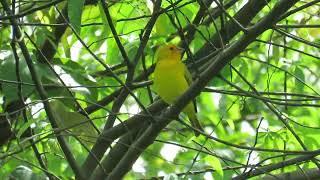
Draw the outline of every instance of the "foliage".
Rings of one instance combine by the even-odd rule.
[[[294,172],[297,177],[302,170],[307,176],[309,171],[320,166],[315,158],[319,153],[319,136],[320,120],[319,111],[320,31],[319,20],[320,4],[315,1],[261,0],[248,1],[242,0],[197,0],[130,0],[100,1],[91,0],[39,1],[12,1],[0,0],[0,104],[0,173],[4,178],[31,179],[41,179],[45,176],[63,179],[80,178],[83,173],[97,179],[105,177],[102,166],[109,176],[127,179],[155,178],[176,179],[183,177],[193,179],[245,179],[251,177],[258,179],[271,176],[281,177],[286,173]],[[183,113],[172,121],[176,107],[181,110],[186,96],[168,109],[160,102],[151,85],[155,49],[160,45],[168,42],[178,44],[186,50],[183,58],[193,75],[195,82],[189,91],[189,97],[197,95],[198,117],[205,131],[196,138]],[[100,160],[100,167],[90,155],[89,150]],[[273,14],[279,5],[281,14]],[[67,146],[62,145],[65,139]],[[269,22],[263,21],[269,17]],[[205,87],[200,86],[205,81]]]

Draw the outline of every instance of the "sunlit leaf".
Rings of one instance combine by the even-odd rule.
[[[218,175],[219,174],[222,178],[224,173],[222,167],[222,166],[219,159],[213,156],[208,156],[207,155],[206,160],[212,168],[216,171],[217,171]]]

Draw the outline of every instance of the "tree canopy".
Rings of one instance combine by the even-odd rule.
[[[0,0],[0,174],[7,179],[136,179],[289,179],[320,178],[320,163],[317,158],[320,153],[320,117],[319,113],[320,87],[319,77],[320,67],[320,0],[144,0],[46,0],[42,1]],[[184,49],[182,59],[192,74],[193,81],[188,90],[171,105],[166,104],[157,95],[152,85],[153,71],[156,64],[155,54],[157,47],[167,43],[175,44]],[[181,111],[190,101],[196,101],[198,118],[205,131],[194,129]],[[194,137],[194,130],[199,132],[200,136]]]

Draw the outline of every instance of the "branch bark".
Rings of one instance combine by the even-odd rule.
[[[318,153],[319,154],[304,155],[288,160],[275,164],[273,164],[259,168],[255,168],[254,170],[250,171],[247,172],[233,178],[233,180],[244,180],[253,177],[263,174],[265,174],[274,170],[282,168],[287,166],[297,164],[306,161],[310,160],[320,154]],[[319,173],[319,169],[317,169],[318,171]],[[284,175],[283,175],[284,177],[286,176]],[[318,175],[319,177],[319,174]]]
[[[297,171],[280,174],[277,174],[272,176],[266,175],[267,176],[261,179],[263,180],[289,180],[287,179],[294,180],[311,179],[315,180],[320,178],[320,170],[318,169],[311,169],[307,170],[297,170]]]

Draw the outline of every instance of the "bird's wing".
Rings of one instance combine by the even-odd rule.
[[[184,75],[187,82],[189,86],[191,85],[193,80],[192,81],[192,76],[186,65],[184,65]],[[194,98],[193,102],[195,110],[195,112],[197,112],[197,108],[196,101]]]

